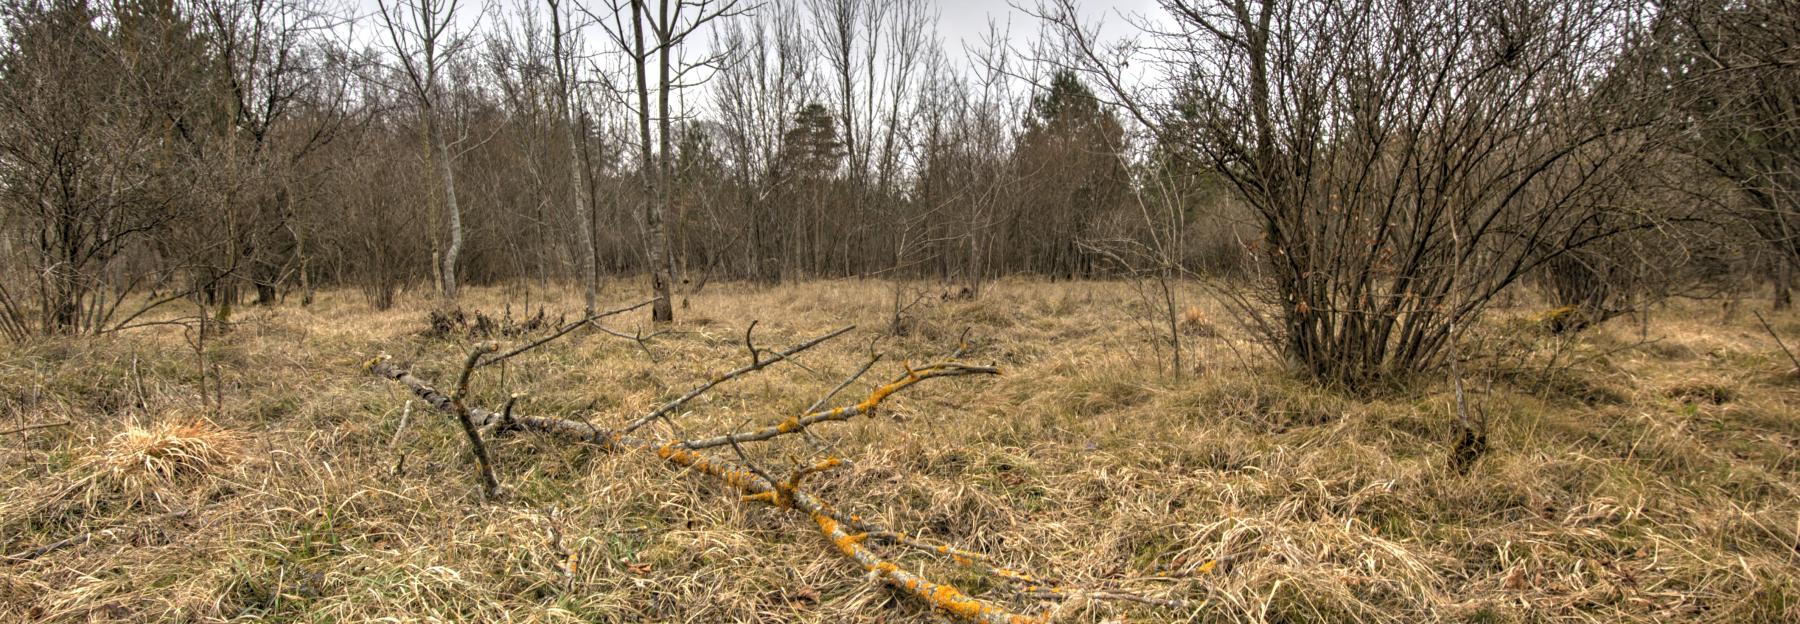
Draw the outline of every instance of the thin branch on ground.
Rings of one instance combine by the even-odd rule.
[[[573,322],[567,324],[554,333],[534,341],[522,345],[499,355],[487,358],[478,364],[477,368],[499,363],[548,343],[572,332],[585,325],[593,324],[598,327],[596,320],[628,312],[651,304],[654,300],[647,300],[633,305],[593,314]]]
[[[44,423],[24,426],[1,432],[0,435],[10,435],[33,430],[53,428],[71,425],[73,421],[65,420],[60,422]]]
[[[1789,348],[1759,311],[1752,311],[1763,327],[1776,342],[1778,346],[1788,358],[1795,366],[1796,375],[1800,375],[1800,358],[1797,358],[1794,352]]]
[[[852,330],[855,326],[847,326],[799,344],[784,351],[773,354],[767,359],[759,359],[752,364],[715,377],[685,394],[661,406],[632,422],[620,431],[625,434],[630,434],[679,408],[714,387],[738,377],[761,369],[771,364],[791,358],[792,356]]]

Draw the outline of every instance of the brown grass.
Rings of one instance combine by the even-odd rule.
[[[883,415],[820,431],[855,464],[811,478],[809,489],[856,513],[991,556],[997,563],[1070,584],[1205,601],[1191,612],[1101,601],[1065,611],[1069,621],[1317,622],[1800,621],[1800,382],[1754,318],[1724,322],[1702,308],[1658,311],[1643,345],[1631,319],[1618,319],[1573,341],[1519,330],[1539,308],[1501,311],[1470,374],[1474,404],[1492,420],[1492,452],[1464,477],[1446,469],[1454,419],[1449,389],[1430,379],[1371,398],[1321,390],[1284,374],[1216,302],[1191,296],[1187,338],[1200,372],[1171,377],[1124,284],[999,282],[978,301],[945,301],[921,312],[910,336],[876,342],[891,358],[867,382],[949,349],[969,327],[975,361],[1004,367],[1001,379],[941,380],[897,398]],[[71,419],[73,425],[16,433],[0,450],[0,549],[16,553],[89,531],[94,539],[26,562],[0,562],[0,621],[440,621],[935,622],[943,617],[866,580],[796,515],[742,503],[716,486],[637,456],[603,454],[517,433],[493,441],[496,470],[513,497],[483,505],[457,425],[418,404],[402,430],[403,389],[362,373],[357,365],[383,350],[441,388],[450,386],[468,343],[424,337],[426,301],[372,313],[353,292],[328,292],[311,308],[238,309],[239,327],[207,346],[207,363],[222,370],[224,411],[215,418],[199,391],[198,361],[177,330],[13,346],[0,365],[0,428]],[[532,392],[519,410],[616,424],[743,360],[742,329],[755,318],[761,343],[775,348],[847,322],[864,329],[799,357],[811,370],[780,366],[706,394],[659,434],[697,434],[774,421],[805,407],[860,364],[887,314],[880,282],[818,282],[767,289],[717,283],[692,300],[673,334],[653,339],[654,363],[632,342],[595,334],[561,341],[477,374],[471,403],[497,408],[512,391]],[[1034,613],[1047,608],[1002,583],[926,557],[905,555],[908,565],[987,600]],[[817,456],[803,441],[747,451],[777,467]],[[465,305],[493,312],[525,296],[517,289],[476,289]],[[579,300],[533,292],[534,300],[573,314]],[[1789,336],[1800,332],[1800,316],[1770,317]],[[628,332],[647,317],[635,313],[609,325]],[[637,296],[638,286],[614,285],[613,302]],[[553,524],[574,568],[549,542]]]

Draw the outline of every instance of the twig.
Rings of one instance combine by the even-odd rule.
[[[463,404],[463,398],[467,395],[470,376],[482,356],[498,348],[492,341],[479,345],[470,352],[460,375],[456,390],[449,398],[477,461],[477,465],[483,482],[485,497],[494,498],[500,494],[500,486],[493,473],[488,453],[470,416],[469,411]]]
[[[5,555],[8,560],[15,563],[20,563],[30,561],[57,550],[86,543],[92,538],[93,533],[89,531],[25,551],[13,554]]]
[[[801,343],[785,351],[771,355],[771,357],[713,378],[683,395],[661,406],[632,422],[620,431],[625,434],[630,434],[673,411],[715,386],[742,375],[759,370],[778,361],[785,360],[798,353],[852,330],[855,326],[847,326]]]
[[[403,473],[406,456],[404,451],[399,450],[398,444],[401,436],[409,422],[413,404],[410,399],[404,404],[402,416],[390,440],[390,453],[396,454],[397,458],[392,470],[393,474],[397,476]]]
[[[478,368],[501,362],[559,338],[585,325],[592,323],[600,319],[628,312],[649,305],[654,300],[648,300],[637,304],[590,315],[566,325],[553,334],[520,346],[502,354],[488,358],[477,365]]]
[[[871,355],[869,360],[853,374],[847,377],[843,381],[804,410],[802,414],[810,414],[818,411],[834,397],[863,376],[878,362],[881,356],[873,353],[871,348]],[[843,455],[831,441],[826,440],[811,432],[803,430],[802,435],[811,445],[816,450],[820,452],[832,452]],[[845,463],[852,463],[846,459]]]
[[[0,435],[9,435],[33,430],[60,427],[72,424],[73,421],[65,420],[59,422],[35,424],[36,425],[29,425],[1,432]]]
[[[881,355],[872,355],[867,362],[854,373],[846,378],[839,384],[808,407],[803,413],[810,414],[818,411],[834,397],[863,376],[881,359]]]
[[[980,374],[1000,375],[996,368],[947,363],[932,365],[918,369],[909,369],[907,373],[895,381],[878,388],[862,401],[856,404],[789,418],[779,423],[758,430],[728,434],[711,438],[679,442],[680,446],[690,449],[702,449],[737,443],[767,440],[783,435],[798,433],[817,423],[831,421],[845,421],[854,416],[873,412],[891,394],[924,380],[933,378]]]
[[[644,335],[640,327],[635,335],[630,335],[607,328],[596,323],[594,329],[616,337],[634,340],[647,357],[654,363],[660,362],[647,345],[647,341],[661,335],[671,333],[671,330],[661,330],[655,331],[648,335]]]
[[[968,341],[968,337],[972,329],[971,327],[965,327],[958,339],[958,347],[945,359],[952,360],[956,360],[966,355],[971,346]]]
[[[514,426],[513,415],[513,410],[517,402],[527,395],[524,393],[512,393],[504,405],[501,418],[497,427],[498,430],[504,431]]]
[[[740,445],[733,440],[730,445],[732,449],[742,463],[754,474],[772,483],[778,483],[775,479],[749,458]],[[748,424],[748,421],[742,424]]]
[[[1778,346],[1795,366],[1797,375],[1800,375],[1800,358],[1796,357],[1795,353],[1788,348],[1776,332],[1759,311],[1753,311],[1753,313],[1765,329],[1776,342]]]
[[[752,320],[746,329],[744,339],[745,345],[749,353],[751,360],[751,367],[757,367],[760,363],[759,352],[753,342],[752,338],[753,330],[760,320]]]

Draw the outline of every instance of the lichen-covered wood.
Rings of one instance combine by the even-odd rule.
[[[648,451],[673,467],[712,477],[738,493],[741,500],[805,514],[837,552],[865,570],[870,577],[964,621],[985,624],[1019,624],[1049,621],[1049,616],[1022,615],[972,597],[954,586],[938,583],[909,570],[869,546],[879,544],[926,552],[1007,581],[1026,584],[1020,596],[1064,601],[1079,597],[1132,600],[1167,606],[1185,606],[1180,601],[1145,598],[1121,592],[1086,592],[1048,588],[1030,575],[989,563],[984,556],[948,546],[935,545],[878,525],[856,515],[846,515],[800,488],[805,477],[844,465],[844,459],[832,456],[796,469],[784,480],[749,462],[739,445],[800,433],[817,424],[846,421],[855,416],[874,413],[890,396],[928,379],[962,376],[1001,374],[997,368],[945,361],[920,367],[905,366],[905,373],[854,403],[826,410],[816,404],[805,412],[764,427],[693,440],[649,440],[635,431],[711,388],[780,361],[850,330],[844,328],[799,344],[785,351],[764,354],[746,339],[753,358],[749,365],[715,377],[617,430],[566,419],[523,415],[507,410],[505,414],[461,404],[463,380],[454,396],[448,397],[384,356],[369,360],[364,367],[376,375],[399,382],[424,401],[477,429],[496,424],[549,434],[580,443],[591,443],[607,451]],[[727,445],[739,454],[741,462],[708,455],[702,451]],[[484,344],[471,357],[471,362],[493,348]]]

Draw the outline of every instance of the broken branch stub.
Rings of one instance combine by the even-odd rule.
[[[450,401],[458,421],[469,442],[483,485],[483,496],[489,498],[498,497],[501,492],[500,485],[494,475],[490,459],[476,426],[473,422],[463,400],[467,395],[471,374],[483,356],[498,349],[494,342],[487,342],[476,347],[469,354],[460,375],[457,388]],[[503,416],[501,421],[511,420],[509,416]],[[511,406],[509,402],[508,415]]]

